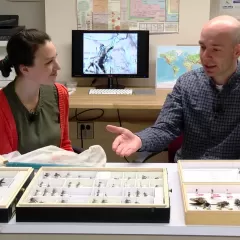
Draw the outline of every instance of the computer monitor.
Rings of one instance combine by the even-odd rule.
[[[108,85],[98,86],[98,88],[123,88],[123,86],[113,84],[113,80],[119,78],[149,78],[149,31],[119,30],[72,30],[72,77],[89,77],[93,78],[106,77],[108,80]]]

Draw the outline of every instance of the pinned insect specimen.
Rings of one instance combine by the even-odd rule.
[[[98,197],[100,193],[100,192],[99,188],[96,194]]]
[[[238,207],[240,207],[240,199],[235,199],[234,204]]]
[[[77,189],[81,184],[79,181],[76,185]]]
[[[97,203],[97,201],[98,200],[94,199],[93,198],[92,203]]]
[[[229,205],[229,202],[226,201],[222,201],[217,203],[217,208],[221,210],[223,208],[224,208]]]
[[[138,189],[136,192],[136,197],[139,197],[140,195],[140,191]]]
[[[126,203],[131,203],[131,200],[130,199],[126,199],[125,202]]]
[[[70,173],[67,173],[66,176],[67,179],[70,175]]]
[[[62,196],[66,194],[66,191],[62,190],[61,194],[60,195]]]
[[[128,193],[128,197],[130,197],[131,193],[129,191]]]
[[[43,184],[43,183],[42,181],[39,185],[41,188]]]
[[[207,202],[208,201],[204,198],[200,197],[196,198],[190,198],[190,201],[194,202],[189,204],[197,206],[201,207],[200,206],[204,208],[210,208],[211,204]]]
[[[45,189],[43,195],[44,196],[46,196],[47,192],[48,193],[47,189]]]
[[[44,179],[45,178],[49,177],[50,174],[49,173],[45,173],[44,175]]]
[[[206,199],[202,197],[197,197],[199,198],[190,198],[190,201],[194,202],[195,204],[192,205],[201,205],[205,203],[206,201]]]
[[[67,201],[62,199],[61,202],[62,203],[66,203]]]
[[[37,200],[34,198],[30,198],[29,203],[37,203]]]
[[[147,176],[143,175],[142,178],[143,179],[147,179]]]
[[[99,182],[98,185],[98,187],[101,187],[102,183],[103,182]]]
[[[58,173],[55,173],[54,176],[56,178],[60,177],[62,176]]]
[[[3,177],[0,181],[0,187],[5,183],[4,180],[4,179]]]
[[[69,189],[71,186],[72,182],[69,182],[68,185]]]
[[[107,199],[103,199],[102,202],[103,203],[107,203]]]
[[[57,192],[56,188],[55,190],[54,188],[52,191],[52,196],[54,196]]]
[[[155,177],[155,179],[160,179],[160,177]]]
[[[149,195],[145,192],[143,193],[144,197],[147,197]]]
[[[39,192],[38,188],[35,192],[34,196],[36,196]]]
[[[198,207],[203,207],[203,209],[208,208],[208,210],[211,206],[212,205],[217,205],[217,208],[221,210],[223,208],[227,207],[229,204],[229,202],[225,201],[218,202],[217,204],[212,204],[208,202],[207,201],[205,198],[200,197],[198,198],[193,198],[189,199],[194,203],[190,203],[191,205],[200,206]]]

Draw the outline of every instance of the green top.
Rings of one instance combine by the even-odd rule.
[[[59,147],[61,134],[60,127],[60,119],[58,101],[58,94],[57,89],[55,85],[52,86],[46,85],[40,87],[39,101],[35,113],[30,113],[22,103],[18,97],[15,91],[15,80],[6,86],[3,90],[5,94],[13,114],[14,119],[15,119],[18,137],[18,151],[22,154],[24,154],[37,149],[45,146],[52,145]]]

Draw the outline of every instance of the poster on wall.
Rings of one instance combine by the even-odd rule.
[[[220,10],[219,14],[222,15],[230,15],[237,18],[239,21],[240,19],[240,0],[221,0],[220,3]]]
[[[200,47],[198,46],[157,46],[156,69],[156,88],[172,88],[175,84],[177,79],[183,74],[194,69],[201,67],[200,57],[199,55]]]
[[[151,34],[177,33],[179,30],[179,6],[180,0],[77,0],[77,29],[100,30],[148,30]]]

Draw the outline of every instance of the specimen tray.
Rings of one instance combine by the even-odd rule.
[[[240,225],[240,161],[236,160],[178,160],[178,166],[181,189],[184,207],[185,221],[186,225]]]
[[[9,222],[9,221],[15,213],[15,210],[16,204],[22,195],[27,186],[30,182],[34,175],[33,169],[31,168],[24,168],[4,167],[0,167],[0,221],[1,223],[5,223]]]
[[[19,222],[114,222],[148,222],[169,223],[170,215],[169,192],[167,177],[167,170],[159,168],[88,168],[66,167],[42,167],[38,172],[26,190],[16,207],[16,221]]]

